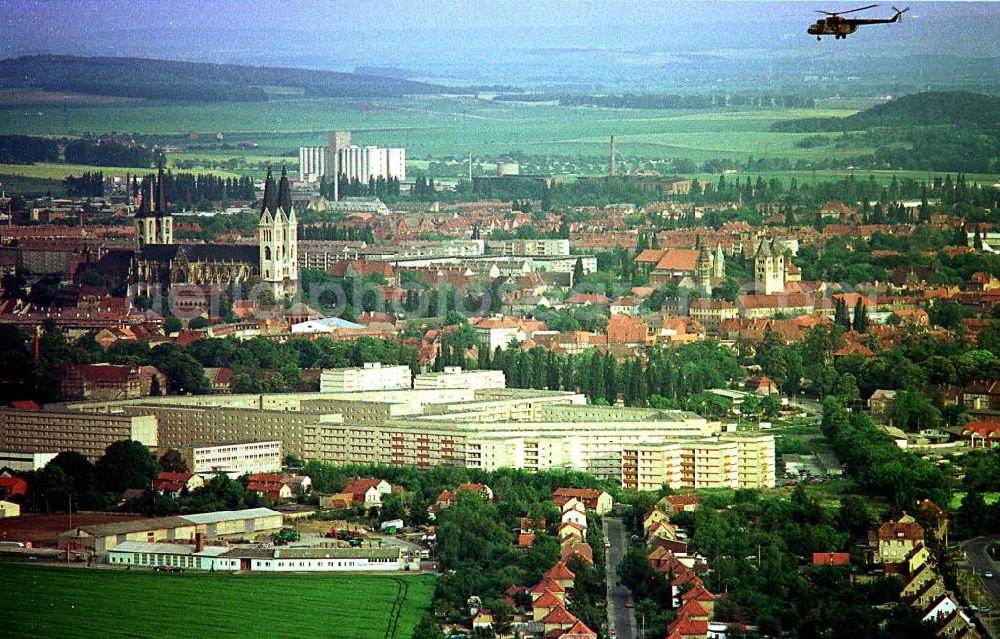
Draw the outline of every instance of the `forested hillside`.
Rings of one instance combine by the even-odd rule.
[[[967,127],[980,127],[997,128],[1000,121],[1000,98],[987,95],[963,91],[948,92],[928,92],[903,96],[844,118],[811,118],[781,121],[774,125],[773,130],[781,132],[859,131],[880,127],[902,127],[947,125]]]
[[[403,79],[302,69],[195,63],[152,59],[117,57],[88,57],[38,55],[0,60],[0,88],[28,88],[130,98],[206,102],[235,101],[267,101],[272,95],[264,87],[276,87],[301,90],[301,95],[309,97],[388,97],[441,92],[442,87]]]

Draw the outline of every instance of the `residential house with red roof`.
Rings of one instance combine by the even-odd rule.
[[[914,548],[924,544],[924,529],[911,517],[905,514],[895,521],[886,522],[880,526],[877,532],[877,555],[879,563],[888,564],[898,564],[903,563]]]
[[[375,478],[363,478],[357,477],[347,481],[342,492],[351,494],[354,502],[362,504],[367,508],[381,506],[382,496],[394,492],[399,492],[402,490],[394,487],[388,482],[384,480]]]
[[[204,486],[205,482],[201,476],[193,473],[160,472],[153,482],[153,489],[163,495],[175,498],[180,496],[186,490],[190,492]]]
[[[595,489],[563,488],[559,488],[554,492],[552,500],[556,505],[561,506],[571,499],[575,498],[582,502],[587,510],[593,511],[600,515],[604,515],[611,511],[613,504],[613,499],[611,495],[603,490]]]
[[[565,589],[573,588],[576,575],[561,561],[555,564],[554,566],[544,573],[544,576],[553,580]]]
[[[561,545],[560,557],[560,561],[567,562],[574,557],[578,557],[583,561],[590,565],[594,565],[593,555],[593,551],[589,543],[585,542],[574,542]]]
[[[28,492],[28,484],[25,479],[18,477],[14,477],[0,476],[0,499],[6,500],[18,495],[26,497]]]

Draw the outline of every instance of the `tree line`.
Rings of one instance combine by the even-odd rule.
[[[137,145],[123,144],[112,140],[102,139],[82,139],[70,141],[66,144],[64,150],[64,158],[67,163],[100,166],[135,167],[147,168],[164,159],[164,152]]]

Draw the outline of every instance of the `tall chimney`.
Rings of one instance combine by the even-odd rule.
[[[610,148],[611,152],[610,165],[610,176],[613,177],[616,175],[616,168],[615,145],[615,140],[613,134],[610,139]]]
[[[469,152],[468,159],[468,177],[471,184],[473,177],[472,154],[473,153]]]

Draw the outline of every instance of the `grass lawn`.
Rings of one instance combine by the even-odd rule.
[[[432,598],[435,578],[422,575],[242,575],[191,573],[180,574],[43,566],[5,562],[0,565],[0,588],[9,593],[4,603],[7,614],[0,635],[22,637],[59,637],[63,639],[101,637],[252,637],[259,638],[324,637],[336,639],[408,639]]]
[[[949,505],[950,509],[957,510],[960,506],[966,494],[965,492],[955,492]],[[985,492],[982,493],[984,500],[987,505],[991,505],[999,501],[1000,501],[1000,492]]]

